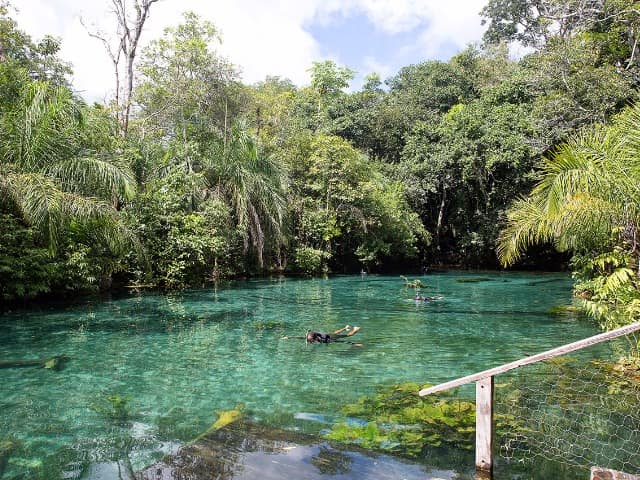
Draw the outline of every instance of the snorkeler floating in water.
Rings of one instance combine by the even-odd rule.
[[[419,293],[416,293],[416,295],[414,299],[417,302],[431,302],[439,299],[442,297],[435,297],[423,296]]]
[[[306,343],[331,343],[344,341],[345,338],[350,337],[357,333],[361,327],[357,326],[351,327],[347,324],[346,326],[331,333],[332,334],[311,331],[309,329],[304,337],[282,337],[283,340],[297,338],[301,338],[305,339]],[[363,346],[359,343],[347,342],[357,346]],[[346,330],[349,333],[343,334]]]

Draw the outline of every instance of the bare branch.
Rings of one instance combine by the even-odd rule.
[[[110,58],[114,64],[118,64],[120,56],[120,49],[118,49],[117,55],[113,50],[109,41],[101,32],[97,31],[91,31],[85,23],[84,19],[80,16],[80,24],[84,27],[86,31],[89,36],[98,40],[102,42]]]
[[[112,62],[116,79],[116,92],[115,99],[118,106],[118,118],[121,128],[121,133],[124,138],[127,134],[131,105],[131,98],[133,89],[134,69],[134,64],[139,41],[152,4],[158,2],[158,0],[111,0],[113,14],[116,20],[116,32],[118,43],[116,49],[103,32],[89,30],[81,18],[81,23],[90,36],[102,42]],[[135,18],[130,18],[127,14],[128,6],[132,1],[135,12]],[[126,63],[124,71],[119,68],[123,56]],[[120,86],[124,86],[122,94],[120,96]]]

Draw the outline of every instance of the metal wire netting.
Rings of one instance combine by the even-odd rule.
[[[494,412],[497,462],[513,466],[554,465],[558,468],[567,467],[575,471],[588,471],[591,466],[599,466],[640,475],[640,359],[625,357],[631,337],[605,345],[590,347],[575,353],[518,369],[496,377]]]

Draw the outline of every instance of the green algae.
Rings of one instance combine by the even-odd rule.
[[[397,385],[379,387],[374,395],[362,397],[354,403],[344,406],[341,411],[346,417],[363,419],[366,425],[354,425],[346,420],[335,424],[327,435],[328,439],[349,443],[355,443],[365,448],[388,451],[409,457],[416,457],[422,454],[426,448],[447,445],[469,450],[473,448],[475,425],[475,406],[473,402],[446,395],[419,396],[418,391],[427,386],[419,386],[414,383],[405,383]]]
[[[61,370],[69,359],[68,355],[59,355],[57,356],[39,359],[15,360],[4,360],[0,361],[0,368],[12,368],[36,366],[51,370]]]
[[[94,403],[89,407],[105,417],[117,423],[127,422],[133,418],[133,413],[130,406],[130,398],[117,393],[111,393],[103,396],[98,402]]]
[[[237,404],[233,409],[225,410],[217,410],[214,412],[217,416],[216,420],[209,428],[194,439],[192,443],[194,443],[211,434],[233,423],[238,422],[242,418],[244,411],[244,404]]]
[[[62,370],[67,362],[69,361],[69,357],[66,355],[59,355],[45,361],[43,365],[43,368],[57,371]]]
[[[578,307],[573,305],[560,305],[549,308],[546,312],[550,315],[559,316],[573,317],[577,317],[584,316],[584,311]]]
[[[411,458],[421,457],[429,449],[444,447],[451,447],[467,451],[473,450],[475,446],[475,425],[476,415],[475,402],[456,397],[455,391],[422,397],[418,396],[418,391],[431,385],[420,386],[414,383],[404,383],[390,386],[379,387],[374,395],[361,397],[354,403],[344,406],[341,411],[346,416],[345,420],[337,422],[326,435],[328,439],[340,442],[356,444],[364,448],[389,452]],[[513,431],[525,432],[526,426],[515,416],[508,413],[494,416],[496,432]],[[512,390],[507,401],[516,402],[521,398],[521,392]],[[361,419],[367,423],[354,425],[353,418]]]
[[[258,330],[264,330],[283,329],[287,326],[285,322],[283,321],[264,321],[260,322],[255,323],[255,329]]]
[[[10,457],[16,448],[15,442],[6,440],[8,441],[0,441],[0,478],[2,477],[8,461]]]
[[[173,407],[166,414],[158,416],[155,422],[158,436],[163,439],[182,440],[191,440],[197,433],[202,431],[202,425],[199,419],[189,415],[187,410],[181,407]]]

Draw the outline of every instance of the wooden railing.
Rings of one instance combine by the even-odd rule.
[[[627,326],[578,341],[506,364],[431,387],[420,390],[419,395],[424,396],[444,391],[473,382],[476,382],[476,428],[475,465],[478,472],[491,476],[493,464],[493,406],[494,376],[527,365],[536,363],[556,357],[635,332],[640,330],[640,321]]]

